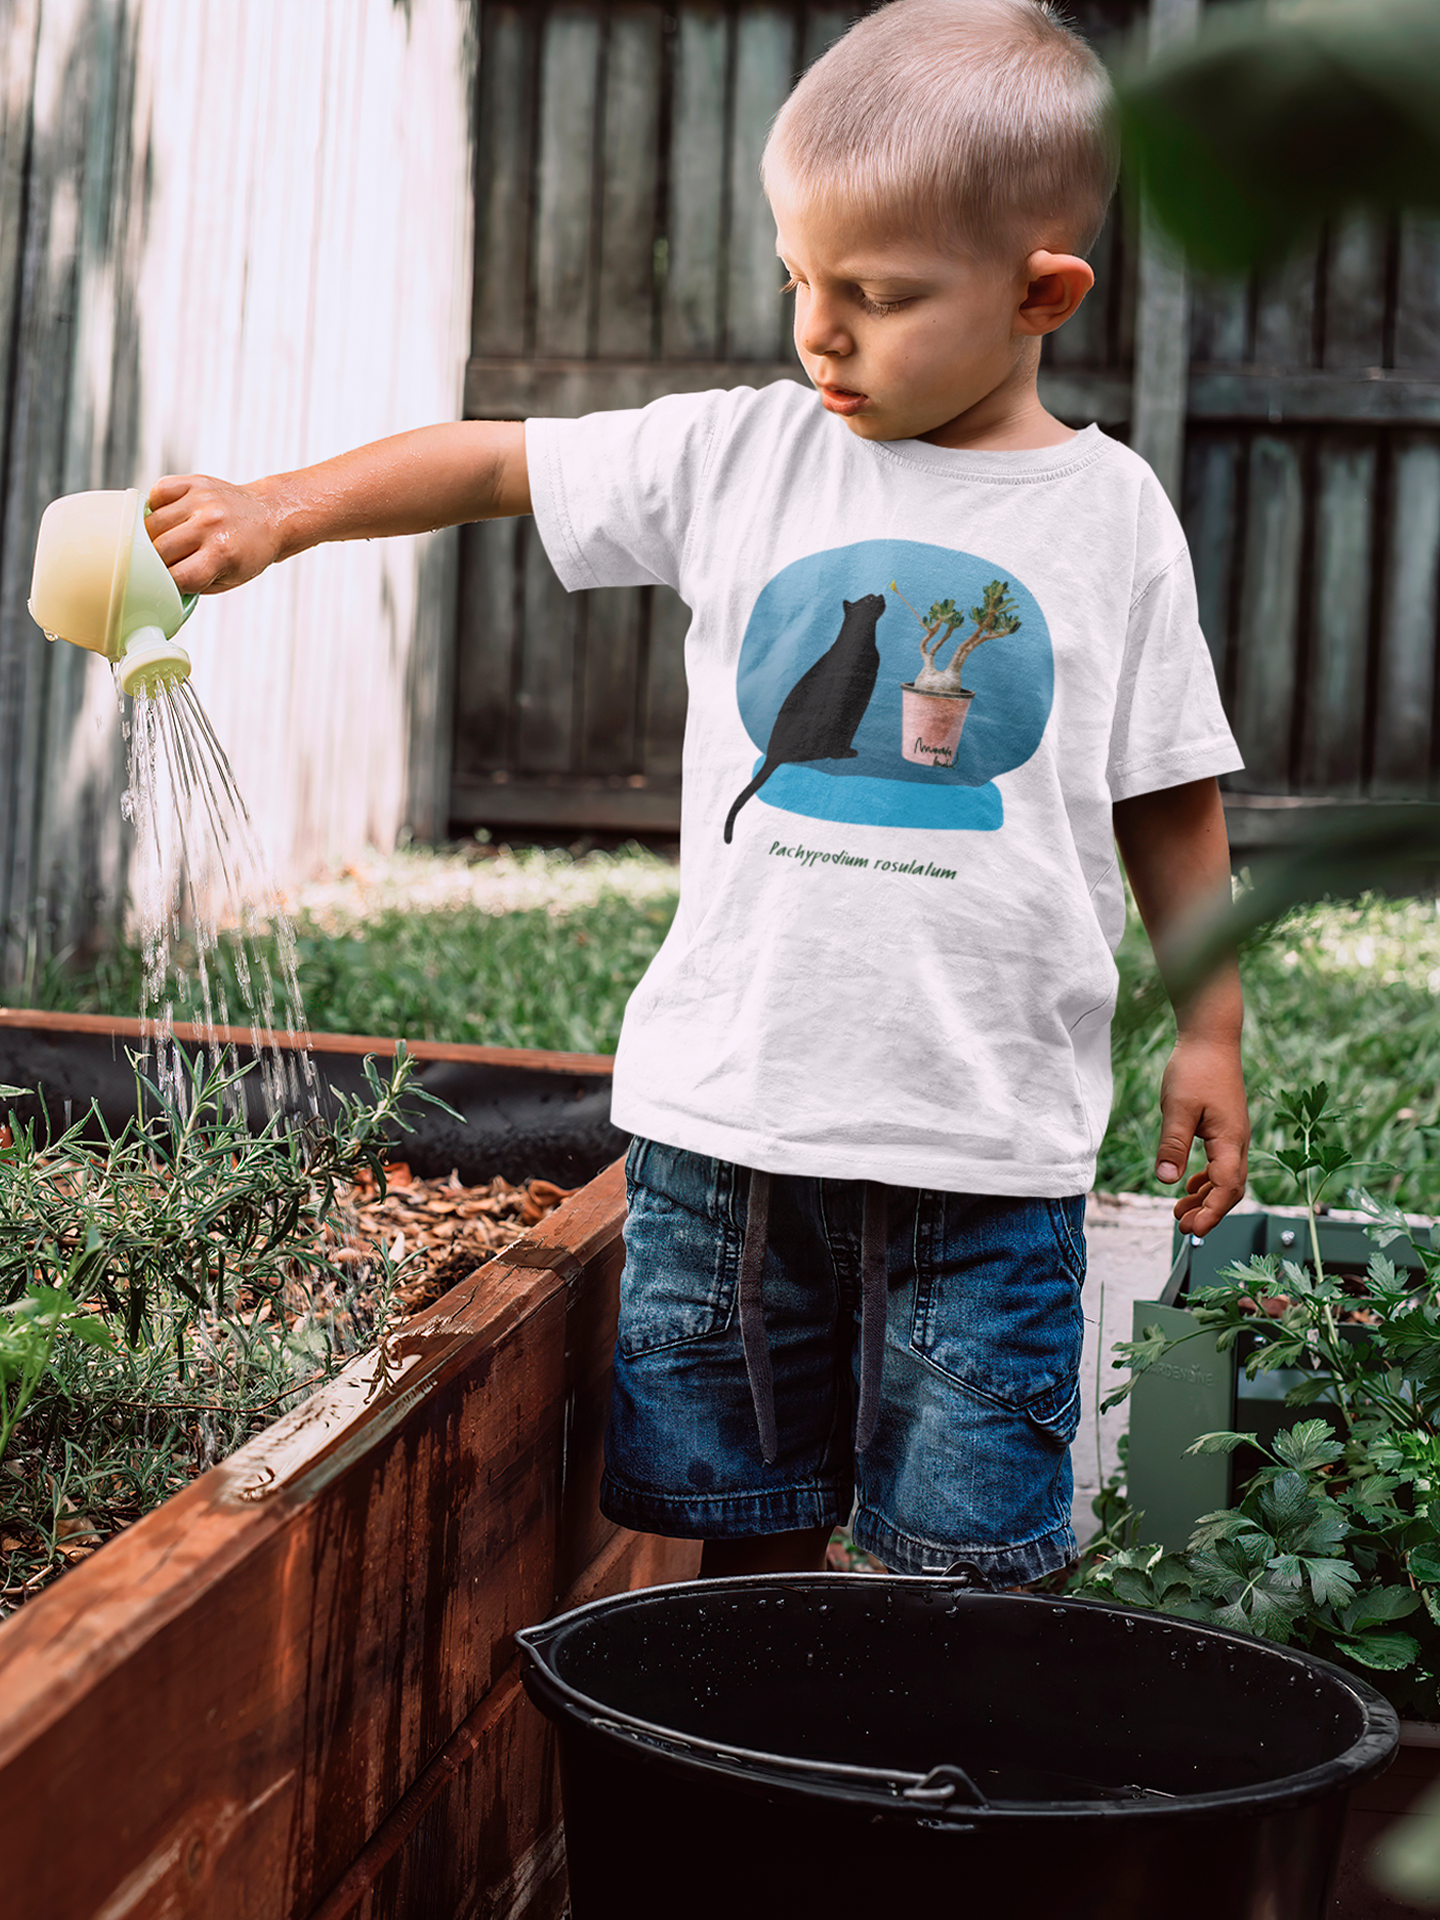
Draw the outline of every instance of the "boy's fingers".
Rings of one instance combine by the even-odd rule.
[[[1203,1237],[1244,1197],[1248,1154],[1244,1142],[1229,1141],[1207,1142],[1207,1167],[1189,1178],[1186,1194],[1175,1204],[1174,1215],[1183,1231]]]
[[[1169,1184],[1180,1179],[1186,1167],[1195,1135],[1194,1121],[1185,1121],[1176,1116],[1165,1115],[1162,1120],[1161,1137],[1157,1154],[1156,1175],[1161,1182]]]
[[[194,476],[167,475],[158,480],[152,487],[147,498],[147,503],[154,511],[169,505],[177,500],[189,489]]]

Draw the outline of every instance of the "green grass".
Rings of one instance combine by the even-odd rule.
[[[1247,1016],[1242,1047],[1257,1148],[1273,1151],[1286,1141],[1273,1116],[1277,1094],[1319,1080],[1328,1081],[1337,1104],[1350,1110],[1344,1136],[1356,1159],[1391,1163],[1395,1173],[1366,1173],[1366,1184],[1413,1211],[1440,1212],[1440,913],[1434,900],[1388,900],[1372,897],[1352,905],[1321,903],[1297,910],[1267,939],[1241,956]],[[1119,953],[1121,986],[1114,1045],[1115,1095],[1111,1124],[1101,1151],[1096,1184],[1103,1189],[1165,1193],[1151,1173],[1157,1143],[1159,1079],[1174,1036],[1169,1012],[1153,1010],[1154,965],[1134,911]],[[1290,1199],[1290,1182],[1252,1154],[1252,1187],[1258,1199],[1272,1203]]]
[[[338,901],[326,894],[298,915],[301,981],[308,1018],[315,1029],[565,1050],[612,1052],[626,999],[668,929],[678,895],[675,869],[636,848],[574,860],[562,853],[504,854],[481,869],[457,856],[397,855],[363,897]],[[1282,1141],[1270,1115],[1277,1092],[1325,1078],[1342,1106],[1353,1108],[1349,1142],[1358,1157],[1391,1162],[1400,1172],[1371,1182],[1413,1210],[1440,1211],[1440,914],[1434,901],[1371,899],[1355,905],[1319,904],[1298,911],[1243,959],[1247,1012],[1244,1052],[1259,1147]],[[1114,1048],[1116,1106],[1100,1155],[1097,1185],[1114,1190],[1165,1193],[1152,1177],[1160,1076],[1174,1033],[1169,1012],[1155,1003],[1153,961],[1134,913],[1119,954],[1121,989]],[[30,1005],[134,1016],[139,1004],[139,956],[123,949],[81,972],[52,970],[36,984]],[[1284,1186],[1257,1161],[1253,1184],[1261,1200],[1281,1199]]]
[[[674,868],[637,848],[618,855],[571,856],[533,850],[476,870],[460,860],[407,855],[385,864],[363,904],[319,890],[319,902],[296,916],[299,976],[306,1017],[312,1030],[609,1054],[616,1044],[626,1001],[667,932],[679,894]],[[134,1017],[140,1006],[141,966],[139,951],[124,946],[85,970],[50,968],[21,1005]],[[242,1004],[223,942],[216,967],[232,1008]],[[408,881],[415,896],[441,902],[415,912],[391,903]],[[544,902],[496,910],[508,897]],[[473,879],[474,900],[452,904]]]

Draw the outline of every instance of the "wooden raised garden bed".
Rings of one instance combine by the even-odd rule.
[[[622,1246],[624,1177],[612,1163],[548,1219],[403,1326],[385,1379],[367,1354],[282,1420],[91,1556],[0,1628],[0,1859],[7,1906],[53,1920],[321,1920],[559,1915],[564,1899],[563,1846],[550,1731],[522,1694],[511,1638],[516,1627],[600,1593],[696,1573],[700,1545],[629,1534],[603,1521],[595,1504]],[[434,1068],[553,1076],[558,1101],[603,1091],[608,1061],[417,1046]],[[72,1039],[115,1035],[117,1059],[134,1031],[114,1023],[0,1013],[0,1080],[13,1079],[17,1042],[52,1053],[46,1086],[57,1093]],[[320,1039],[317,1050],[355,1058],[386,1043]],[[576,1169],[554,1161],[530,1170],[560,1180]]]

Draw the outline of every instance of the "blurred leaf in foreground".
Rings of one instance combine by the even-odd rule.
[[[1309,237],[1322,222],[1353,206],[1440,209],[1440,7],[1435,0],[1280,0],[1214,8],[1195,38],[1133,73],[1120,87],[1120,126],[1129,164],[1158,221],[1203,271],[1236,273],[1278,259]]]

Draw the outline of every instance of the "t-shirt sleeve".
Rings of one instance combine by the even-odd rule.
[[[1113,802],[1207,777],[1240,770],[1244,765],[1222,708],[1212,662],[1199,622],[1193,574],[1188,551],[1182,548],[1138,594],[1131,608],[1111,736],[1107,778]]]
[[[704,480],[732,395],[724,390],[692,395],[665,396],[642,409],[601,412],[574,419],[532,419],[526,422],[526,446],[533,514],[547,554],[565,589],[654,584],[679,586],[682,561]]]

